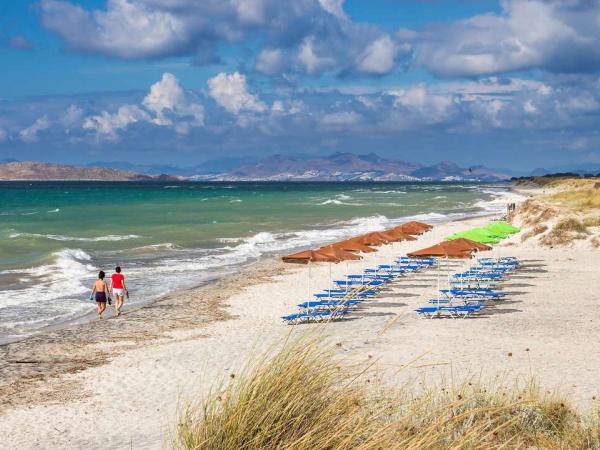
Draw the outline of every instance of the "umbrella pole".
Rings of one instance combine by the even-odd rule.
[[[307,301],[311,300],[310,299],[310,270],[311,266],[309,261],[308,266],[308,270],[307,275],[308,273],[307,280]]]
[[[332,279],[332,263],[329,263],[329,283],[328,287],[329,297],[331,297]]]
[[[438,298],[440,294],[440,259],[438,256],[437,263],[438,272],[437,275],[437,289],[436,298]]]

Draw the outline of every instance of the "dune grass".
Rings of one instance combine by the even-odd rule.
[[[551,194],[548,197],[551,202],[581,210],[596,209],[600,208],[600,188],[596,187],[599,180],[587,179],[579,179],[568,178],[564,179],[553,180],[548,183],[548,186],[558,191]]]
[[[575,239],[584,239],[588,237],[588,233],[587,226],[581,221],[572,217],[568,217],[557,222],[549,233],[542,237],[540,241],[542,244],[551,246],[558,245],[564,245],[572,243]]]
[[[340,366],[331,353],[321,350],[323,344],[313,341],[290,344],[271,359],[260,358],[226,387],[200,404],[188,406],[180,416],[171,447],[184,450],[201,449],[215,450],[262,449],[336,450],[341,449],[440,449],[444,448],[471,449],[519,448],[572,449],[600,448],[600,422],[596,416],[583,419],[565,400],[553,395],[542,395],[533,383],[523,390],[498,387],[492,389],[467,382],[457,387],[441,387],[417,393],[408,388],[389,390],[375,387],[370,381],[364,368]]]

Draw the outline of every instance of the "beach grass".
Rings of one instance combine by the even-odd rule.
[[[543,394],[533,382],[522,388],[489,387],[469,382],[416,390],[410,388],[384,389],[371,380],[368,367],[339,365],[332,352],[322,350],[323,344],[316,341],[299,341],[288,345],[272,358],[259,358],[231,381],[199,404],[189,406],[180,414],[171,447],[184,450],[199,449],[219,450],[240,449],[411,449],[436,448],[479,449],[512,448],[577,449],[600,448],[600,421],[597,414],[583,417],[557,394]]]
[[[600,189],[597,180],[587,179],[579,179],[570,178],[566,179],[561,179],[553,181],[548,185],[558,191],[549,195],[550,202],[581,210],[596,209],[600,208]]]

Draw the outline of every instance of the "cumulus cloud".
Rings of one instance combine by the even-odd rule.
[[[319,72],[321,72],[327,68],[332,66],[335,62],[333,58],[318,55],[314,47],[315,39],[314,35],[306,38],[299,48],[297,56],[298,61],[300,64],[308,74],[313,74]]]
[[[260,72],[269,75],[274,75],[280,73],[285,66],[286,62],[286,57],[284,53],[281,49],[264,49],[257,54],[256,61],[256,69]]]
[[[110,139],[116,139],[118,131],[125,129],[131,124],[141,121],[150,121],[150,116],[136,105],[124,105],[119,108],[117,112],[113,114],[103,111],[98,115],[87,117],[83,124],[83,129],[95,131],[99,137],[104,137]]]
[[[487,14],[475,16],[449,24],[436,26],[412,35],[417,53],[415,63],[440,76],[475,76],[525,70],[537,68],[553,72],[584,72],[600,69],[600,30],[597,19],[600,15],[600,3],[595,1],[579,0],[566,1],[558,0],[504,0],[502,4],[502,14]]]
[[[248,45],[248,51],[255,52],[256,70],[269,75],[279,75],[296,72],[317,75],[327,71],[342,73],[358,73],[378,76],[390,72],[397,63],[398,50],[407,45],[397,41],[399,37],[386,34],[376,26],[353,22],[345,13],[342,0],[305,0],[294,2],[293,7],[287,2],[279,0],[171,0],[108,0],[105,9],[87,9],[65,0],[41,0],[40,8],[43,25],[61,37],[71,51],[98,53],[124,59],[143,59],[187,55],[194,57],[196,63],[209,64],[219,60],[216,50],[223,44],[236,43],[240,45],[258,38],[262,45],[257,49]]]
[[[156,3],[136,0],[109,0],[105,11],[97,10],[91,12],[67,2],[55,0],[43,0],[40,4],[44,26],[57,34],[65,40],[70,49],[77,51],[87,51],[112,55],[123,58],[138,58],[161,57],[186,53],[190,47],[190,36],[194,33],[190,29],[192,24],[170,11],[159,8],[161,2]]]
[[[155,125],[168,126],[173,125],[173,119],[169,115],[179,118],[190,117],[189,121],[178,121],[176,129],[179,132],[187,132],[188,129],[195,126],[199,127],[204,125],[204,107],[200,104],[191,102],[187,99],[183,90],[175,76],[169,73],[165,73],[160,81],[152,85],[148,94],[143,101],[143,105],[156,116],[151,120]]]
[[[361,115],[356,112],[352,111],[342,111],[326,114],[321,118],[321,124],[329,126],[346,126],[358,124],[362,119]]]
[[[126,129],[132,124],[139,122],[148,122],[157,126],[172,127],[178,134],[187,134],[191,128],[204,126],[204,105],[192,101],[180,85],[176,77],[169,73],[164,73],[161,80],[151,86],[149,92],[144,98],[140,106],[131,104],[121,105],[114,114],[104,110],[99,114],[87,117],[83,123],[83,129],[95,132],[98,137],[114,140],[118,137],[118,132]],[[81,110],[70,110],[71,115],[80,114]]]
[[[64,126],[66,133],[70,133],[72,128],[80,125],[84,115],[84,110],[77,106],[72,103],[62,115],[60,119],[60,123]]]
[[[22,141],[28,143],[32,143],[38,141],[38,133],[42,131],[47,130],[50,126],[50,122],[46,116],[42,116],[35,121],[32,125],[28,127],[23,129],[19,132],[19,136]]]
[[[257,96],[250,93],[247,91],[246,77],[237,72],[231,74],[221,73],[208,80],[209,94],[217,103],[231,113],[237,115],[243,112],[249,112],[260,113],[266,111],[267,107]]]
[[[384,35],[371,43],[360,56],[357,66],[358,70],[362,72],[377,75],[383,75],[388,73],[393,69],[397,52],[397,44],[393,41],[389,35]]]

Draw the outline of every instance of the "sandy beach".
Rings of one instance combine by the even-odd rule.
[[[403,277],[351,315],[351,319],[320,325],[285,326],[279,316],[296,311],[296,304],[307,299],[307,294],[327,287],[330,275],[335,279],[435,243],[451,233],[489,222],[483,217],[441,224],[415,241],[385,246],[360,261],[332,265],[318,264],[307,266],[286,265],[276,260],[263,261],[236,275],[197,289],[173,293],[162,300],[124,314],[122,318],[79,325],[40,334],[32,338],[0,347],[0,431],[5,449],[55,448],[150,449],[163,447],[175,422],[179,406],[204,395],[219,383],[232,381],[248,358],[279,347],[288,337],[301,333],[320,333],[325,341],[345,362],[373,363],[372,372],[385,384],[421,383],[432,384],[471,377],[485,382],[526,383],[533,377],[546,389],[566,393],[581,410],[589,410],[600,391],[600,362],[594,349],[600,337],[600,252],[579,242],[572,246],[550,248],[513,236],[495,248],[490,256],[516,256],[524,266],[502,285],[509,297],[479,317],[463,320],[422,320],[413,312],[436,293],[438,271],[431,269]],[[469,262],[447,260],[440,269],[442,284],[448,275]]]

